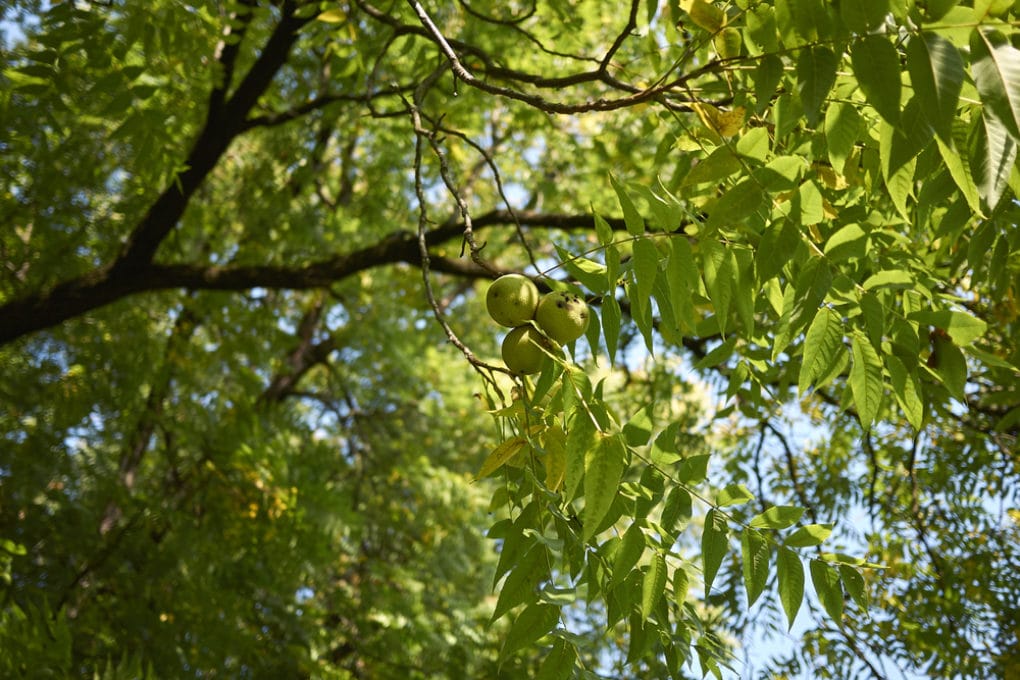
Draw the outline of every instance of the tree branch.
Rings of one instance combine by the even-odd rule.
[[[294,17],[295,3],[289,0],[283,4],[283,16],[265,45],[261,53],[234,92],[221,106],[213,104],[209,109],[205,123],[184,163],[185,168],[152,204],[144,217],[129,237],[116,261],[109,266],[108,277],[118,278],[145,268],[152,260],[160,244],[177,223],[184,212],[192,195],[216,165],[234,137],[242,132],[248,114],[286,60],[292,46],[298,37],[298,31],[310,19]]]
[[[479,79],[465,67],[451,44],[442,34],[418,0],[407,0],[426,30],[426,35],[435,42],[448,61],[453,72],[457,77],[472,87],[487,93],[518,101],[548,113],[567,114],[615,110],[654,100],[686,80],[688,77],[682,77],[647,88],[636,91],[629,95],[614,99],[599,98],[577,103],[567,103],[552,101],[540,96],[492,84]],[[597,81],[605,81],[605,73],[600,66],[599,70],[579,74],[571,78],[572,82]]]
[[[306,289],[327,287],[348,276],[375,267],[399,263],[420,265],[421,257],[416,234],[408,231],[395,233],[370,246],[300,266],[264,265],[228,267],[191,264],[167,264],[149,263],[113,276],[111,272],[100,270],[60,284],[49,290],[0,305],[0,346],[34,332],[48,328],[136,293],[177,288],[192,290],[244,290],[256,287],[280,289]],[[592,228],[592,216],[584,214],[546,214],[525,212],[515,214],[520,225],[566,230]],[[477,278],[491,276],[485,269],[469,261],[431,256],[431,270]],[[457,222],[442,225],[428,232],[426,237],[429,244],[435,245],[463,235],[464,223]],[[514,224],[514,214],[499,209],[474,218],[473,229]],[[625,230],[623,218],[609,218],[608,222],[615,230]]]
[[[258,127],[268,127],[287,123],[314,111],[338,102],[354,102],[367,103],[376,99],[404,94],[413,90],[416,85],[396,85],[376,91],[352,94],[328,94],[312,99],[289,110],[255,116],[247,119],[241,126],[241,132]]]
[[[228,16],[229,21],[239,22],[239,26],[235,29],[228,21],[222,32],[222,37],[215,49],[214,56],[222,68],[221,80],[209,95],[209,111],[217,110],[224,104],[232,82],[237,57],[240,51],[240,47],[255,7],[254,0],[243,0],[240,4],[244,9],[243,18],[239,17],[240,12],[231,12]],[[234,35],[234,39],[228,42],[227,38]]]
[[[293,392],[298,382],[314,366],[325,361],[329,355],[336,347],[335,339],[330,336],[319,342],[314,342],[314,335],[325,309],[324,300],[321,296],[314,301],[311,307],[303,316],[296,332],[297,345],[287,356],[285,369],[281,369],[273,378],[270,384],[260,397],[260,401],[268,403],[277,402]]]

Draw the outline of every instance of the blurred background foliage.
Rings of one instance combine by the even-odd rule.
[[[732,513],[741,522],[773,504],[805,507],[812,522],[836,524],[829,550],[865,555],[885,569],[864,571],[871,607],[832,622],[811,594],[791,633],[773,587],[748,609],[738,553],[729,554],[711,593],[693,592],[689,606],[729,677],[1017,677],[1020,672],[1017,330],[1020,237],[1015,153],[982,216],[929,145],[910,195],[910,220],[880,160],[879,120],[846,68],[825,103],[856,101],[866,119],[853,126],[857,158],[814,118],[808,77],[781,45],[845,44],[854,26],[877,30],[869,11],[905,35],[926,21],[969,31],[980,9],[1004,31],[1016,25],[1014,4],[893,1],[682,3],[461,3],[428,8],[468,70],[492,87],[527,93],[525,101],[457,79],[409,3],[107,1],[5,3],[0,28],[0,310],[30,299],[68,311],[0,346],[0,677],[451,678],[560,678],[551,660],[568,647],[550,638],[501,659],[510,621],[491,623],[501,542],[486,534],[509,513],[505,478],[473,480],[482,460],[508,434],[487,411],[514,396],[510,380],[484,381],[435,320],[433,301],[461,342],[483,361],[497,361],[499,336],[479,300],[490,272],[472,263],[445,170],[477,223],[482,256],[499,269],[562,274],[554,244],[573,254],[601,251],[589,214],[621,215],[608,174],[635,191],[650,223],[663,233],[704,217],[749,167],[709,153],[720,135],[703,129],[690,104],[746,105],[783,154],[807,159],[795,178],[818,198],[818,219],[803,227],[815,250],[840,226],[861,223],[880,234],[884,250],[864,263],[926,247],[914,282],[891,286],[897,296],[920,281],[958,298],[989,326],[980,355],[967,353],[966,399],[930,370],[924,426],[917,432],[888,393],[874,428],[861,428],[845,378],[798,398],[798,350],[778,358],[749,330],[736,351],[705,361],[719,335],[656,335],[649,354],[642,325],[624,317],[613,368],[602,345],[580,342],[575,356],[595,381],[605,378],[605,404],[627,418],[650,405],[656,423],[675,423],[683,452],[712,452],[711,489],[745,483],[757,498]],[[693,660],[681,673],[662,655],[634,653],[626,625],[604,625],[606,604],[567,605],[562,621],[582,677],[700,676],[705,668]],[[746,36],[735,63],[701,35],[708,6],[728,13]],[[159,221],[165,197],[180,208],[150,262],[129,262],[139,225]],[[416,239],[421,214],[428,229],[447,230],[431,246],[433,300],[425,294]],[[412,103],[441,150],[416,163]],[[687,560],[700,559],[700,510],[675,550]],[[725,237],[738,251],[759,245],[754,217]],[[659,98],[626,100],[685,72],[686,79]],[[918,361],[937,369],[937,337],[921,336]],[[767,69],[767,52],[783,55],[772,91],[761,92]],[[968,80],[970,103],[955,127],[980,120],[977,91]],[[657,205],[647,186],[690,196],[683,204]],[[770,334],[769,290],[755,291],[755,311]],[[235,97],[254,74],[266,77],[245,108]],[[810,36],[783,11],[819,19]],[[691,292],[699,311],[720,302],[701,290]],[[271,69],[268,56],[289,35],[294,39]],[[138,275],[110,273],[121,260],[140,266]],[[222,272],[244,271],[245,283],[221,283]],[[687,177],[702,162],[707,183]]]

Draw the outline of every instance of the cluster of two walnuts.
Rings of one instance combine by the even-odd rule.
[[[572,342],[584,334],[589,322],[589,311],[586,303],[580,296],[567,292],[557,291],[541,296],[535,284],[527,277],[517,274],[508,274],[500,277],[490,285],[486,297],[487,310],[495,322],[512,329],[503,340],[501,351],[503,361],[513,373],[520,375],[538,373],[541,369],[543,359],[547,354],[557,355],[561,352],[560,345]]]

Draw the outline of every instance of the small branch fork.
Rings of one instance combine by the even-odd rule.
[[[551,101],[540,96],[493,84],[479,79],[463,65],[456,51],[436,25],[418,0],[407,0],[410,6],[417,16],[429,38],[435,42],[447,60],[455,76],[466,84],[483,92],[518,101],[548,113],[567,114],[615,110],[658,99],[662,95],[687,81],[691,76],[685,75],[644,89],[626,88],[630,95],[614,99],[601,98],[580,103],[567,103]],[[576,78],[577,83],[592,80],[613,81],[607,73],[608,62],[630,32],[631,21],[628,28],[617,40],[597,70],[589,73],[581,74]],[[377,10],[372,14],[377,18],[382,18]],[[359,4],[364,10],[366,5]],[[620,85],[612,81],[613,86]]]

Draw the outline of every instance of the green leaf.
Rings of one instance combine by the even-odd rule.
[[[938,360],[935,370],[952,397],[963,403],[966,402],[965,389],[968,371],[965,358],[959,347],[945,339],[939,343]]]
[[[673,595],[676,602],[681,606],[685,603],[689,589],[689,577],[686,571],[683,567],[677,567],[674,572],[673,581]]]
[[[827,155],[834,169],[838,172],[843,173],[845,164],[856,144],[862,125],[862,119],[855,106],[845,102],[834,102],[826,110],[824,125]]]
[[[774,53],[780,50],[779,45],[774,7],[762,3],[748,8],[744,13],[745,25],[744,36],[746,45],[752,56],[760,56],[764,59],[770,58],[778,60]]]
[[[924,11],[925,19],[932,22],[940,20],[954,8],[961,0],[928,0],[920,5]],[[972,15],[968,12],[968,19]]]
[[[753,529],[745,529],[742,533],[741,541],[742,551],[742,569],[743,579],[747,596],[747,606],[751,607],[758,598],[764,589],[767,581],[770,556],[771,552],[768,542],[761,533]]]
[[[633,269],[635,276],[636,290],[643,300],[650,298],[658,271],[659,257],[659,252],[653,243],[648,238],[639,238],[633,242]]]
[[[991,115],[986,109],[973,127],[969,142],[970,167],[980,195],[990,210],[995,208],[1005,193],[1017,154],[1017,144],[1009,134],[1007,129],[997,116]]]
[[[890,10],[890,0],[842,0],[839,4],[841,16],[848,29],[857,33],[865,33],[881,25]]]
[[[804,266],[797,277],[794,286],[784,293],[784,310],[773,342],[772,355],[774,361],[784,351],[794,336],[799,334],[804,327],[813,320],[819,307],[830,291],[832,280],[832,272],[827,262],[822,258],[811,258]],[[788,304],[786,300],[794,300],[793,304]]]
[[[832,526],[827,524],[810,524],[799,528],[786,538],[784,545],[791,547],[811,547],[819,545],[827,539],[832,534]]]
[[[718,494],[716,500],[717,507],[725,507],[745,504],[754,499],[753,495],[744,484],[730,484],[723,488]]]
[[[997,30],[979,26],[974,29],[970,38],[971,60],[971,69],[982,103],[1006,128],[1014,140],[1020,140],[1020,50],[1014,47],[1004,35]]]
[[[702,543],[703,576],[704,578],[706,595],[710,592],[712,583],[720,567],[728,546],[728,528],[725,516],[713,508],[706,513]]]
[[[861,90],[869,104],[891,125],[898,126],[900,118],[901,100],[900,60],[898,51],[886,37],[879,35],[869,35],[855,41],[851,49],[851,62]]]
[[[827,374],[838,358],[843,345],[844,334],[842,320],[838,314],[828,307],[822,307],[818,311],[805,336],[802,363],[798,380],[798,391],[801,395],[819,378]]]
[[[910,181],[913,177],[914,168],[911,162],[931,143],[934,133],[926,118],[916,97],[912,97],[903,108],[901,125],[897,129],[882,120],[879,129],[879,147],[881,158],[883,176],[889,185],[894,177],[905,173],[903,180]],[[905,193],[909,195],[913,188],[908,186]]]
[[[798,186],[801,175],[807,167],[802,157],[792,156],[778,156],[763,167],[757,168],[753,171],[753,177],[766,192],[773,193],[788,191]]]
[[[516,619],[506,635],[500,654],[500,658],[505,659],[517,651],[537,641],[552,630],[556,625],[559,619],[560,607],[549,604],[532,604],[525,608]]]
[[[882,377],[882,363],[876,351],[868,339],[862,332],[855,330],[853,334],[852,347],[852,364],[849,379],[851,389],[862,426],[865,430],[869,429],[880,409],[884,388]]]
[[[0,75],[10,83],[4,86],[13,89],[29,88],[35,90],[44,90],[51,87],[51,81],[47,79],[25,73],[21,70],[13,68],[4,69]]]
[[[697,162],[685,176],[680,187],[691,186],[703,183],[716,182],[739,172],[744,168],[739,159],[728,146],[720,146],[714,150],[705,158]]]
[[[947,310],[923,310],[909,314],[908,319],[942,329],[950,336],[955,344],[959,346],[966,346],[984,335],[988,327],[986,322],[966,312]]]
[[[12,556],[23,556],[27,554],[27,548],[23,545],[8,539],[0,539],[0,549]]]
[[[903,289],[913,288],[916,282],[915,277],[910,272],[903,270],[883,270],[869,277],[861,286],[866,290],[878,289],[882,288]]]
[[[600,294],[610,290],[614,282],[610,282],[607,268],[602,264],[586,258],[576,256],[557,244],[555,247],[560,261],[569,273],[588,289]]]
[[[516,436],[508,439],[501,443],[491,452],[482,465],[474,479],[481,479],[491,474],[507,463],[510,459],[522,450],[527,444],[527,440],[521,436]]]
[[[586,542],[591,539],[615,499],[626,464],[626,448],[621,435],[600,435],[595,447],[589,450],[585,457],[585,481],[584,485],[585,501],[581,519],[583,528],[582,540]]]
[[[978,214],[982,213],[981,198],[973,176],[968,157],[937,138],[937,143],[941,158],[951,176],[965,198],[972,212]]]
[[[761,528],[777,530],[788,528],[800,520],[805,511],[805,508],[794,506],[774,506],[757,515],[750,521],[749,526],[753,528]]]
[[[654,428],[653,417],[653,408],[654,404],[650,404],[641,408],[632,416],[628,419],[627,423],[623,426],[622,431],[627,445],[634,447],[642,446],[648,443]]]
[[[858,223],[843,226],[830,236],[824,247],[823,252],[833,261],[864,257],[867,252],[868,241],[867,234]]]
[[[799,36],[807,42],[827,39],[831,34],[835,20],[836,9],[833,3],[822,0],[788,0],[792,21]]]
[[[859,304],[862,316],[865,322],[865,329],[872,344],[876,349],[881,347],[885,332],[885,309],[877,294],[870,291],[865,291],[860,296]]]
[[[768,227],[763,235],[758,249],[756,253],[755,264],[758,282],[761,284],[777,275],[791,258],[800,242],[801,238],[800,230],[796,224],[788,220],[783,220],[778,225],[774,223]]]
[[[732,252],[728,248],[722,247],[715,247],[710,249],[706,248],[703,266],[705,284],[715,311],[720,333],[725,334],[734,290],[737,285],[737,270]]]
[[[760,114],[769,106],[772,97],[776,92],[784,73],[783,61],[774,54],[766,54],[761,58],[752,74],[756,105],[756,112]]]
[[[868,611],[868,607],[867,596],[865,592],[865,582],[863,577],[858,569],[852,566],[840,563],[838,569],[843,586],[846,591],[858,606],[862,612]]]
[[[827,613],[837,624],[841,625],[843,609],[843,594],[838,573],[835,568],[827,563],[817,559],[812,559],[810,563],[810,571],[814,587],[819,600]]]
[[[644,221],[637,209],[631,197],[626,190],[616,179],[611,173],[610,176],[610,181],[617,195],[623,212],[626,229],[631,234],[637,236],[644,234],[645,230]]]
[[[707,469],[710,458],[710,454],[699,454],[691,456],[685,458],[678,472],[678,478],[680,482],[690,485],[698,484],[707,478]]]
[[[699,289],[699,275],[695,264],[691,246],[686,237],[680,236],[672,239],[671,250],[666,266],[666,274],[671,306],[675,317],[687,333],[693,333],[697,323],[697,318],[692,297]]]
[[[771,152],[771,140],[767,129],[763,127],[752,127],[742,134],[736,141],[735,148],[738,155],[758,163],[763,163]]]
[[[610,583],[610,587],[614,587],[624,581],[641,557],[645,549],[646,544],[645,535],[637,523],[632,523],[624,535],[617,550],[614,561]]]
[[[585,408],[581,405],[576,408],[568,422],[566,446],[565,497],[572,500],[580,488],[585,470],[585,462],[590,451],[595,448],[596,428]],[[565,371],[563,386],[564,393],[572,393],[574,388]]]
[[[797,193],[793,196],[794,214],[801,225],[806,226],[814,225],[823,221],[825,217],[823,203],[823,198],[816,182],[812,180],[808,180],[799,185]]]
[[[656,550],[643,576],[641,594],[641,617],[647,620],[651,615],[663,595],[667,578],[667,570],[664,553]]]
[[[602,319],[603,331],[607,352],[611,365],[615,364],[615,359],[617,351],[622,323],[622,312],[618,302],[613,294],[609,294],[603,298],[602,307]]]
[[[549,653],[544,658],[535,680],[568,680],[573,677],[573,672],[577,657],[577,653],[573,644],[562,639],[557,639]]]
[[[754,268],[753,251],[749,248],[733,246],[730,250],[730,254],[736,274],[736,282],[733,288],[733,305],[736,310],[738,319],[746,336],[753,336],[755,324],[756,288],[754,278]]]
[[[1002,368],[1014,372],[1020,372],[1020,367],[1010,362],[991,353],[970,345],[967,349],[967,353],[971,356],[980,361],[989,367]]]
[[[914,174],[916,166],[916,159],[910,159],[892,172],[885,172],[885,166],[883,170],[883,177],[889,197],[899,213],[905,219],[911,219],[911,214],[908,205],[908,199],[911,195],[914,187]],[[882,159],[884,166],[886,158],[884,155]]]
[[[605,219],[600,214],[595,214],[593,220],[597,236],[601,245],[607,246],[614,243],[615,238],[613,229]]]
[[[650,297],[644,297],[637,291],[636,284],[628,283],[625,287],[625,292],[630,304],[630,317],[640,332],[645,342],[645,346],[649,354],[653,354],[655,348],[653,334],[653,328],[655,321],[652,308],[652,301]]]
[[[687,525],[692,516],[692,499],[690,493],[681,486],[675,486],[667,495],[660,518],[660,524],[665,531],[670,534],[676,530],[682,531]]]
[[[636,665],[641,658],[647,653],[652,639],[651,633],[652,627],[648,621],[641,617],[640,612],[635,610],[631,614],[628,621],[629,635],[629,646],[627,651],[626,662],[629,665]]]
[[[513,608],[521,604],[535,602],[537,597],[536,587],[549,574],[549,555],[546,547],[537,542],[511,571],[502,585],[495,609],[491,620],[496,621]]]
[[[796,66],[797,82],[797,90],[800,96],[808,124],[813,127],[817,126],[820,107],[834,84],[839,60],[836,54],[830,48],[815,45],[802,50]]]
[[[761,208],[765,197],[758,183],[749,178],[739,183],[725,192],[710,209],[708,224],[711,228],[726,229],[730,228],[756,212]]]
[[[952,128],[965,75],[964,64],[959,52],[948,40],[935,33],[926,32],[912,37],[907,48],[907,65],[915,95],[919,102],[923,113],[931,126],[945,143],[952,144]]]
[[[788,622],[788,629],[791,629],[803,600],[805,580],[802,563],[799,556],[793,551],[786,547],[780,547],[777,554],[777,573],[779,597]]]
[[[924,409],[920,383],[916,373],[909,372],[901,360],[892,354],[886,357],[886,367],[889,373],[891,386],[893,394],[909,423],[916,431],[920,431],[923,423]]]

